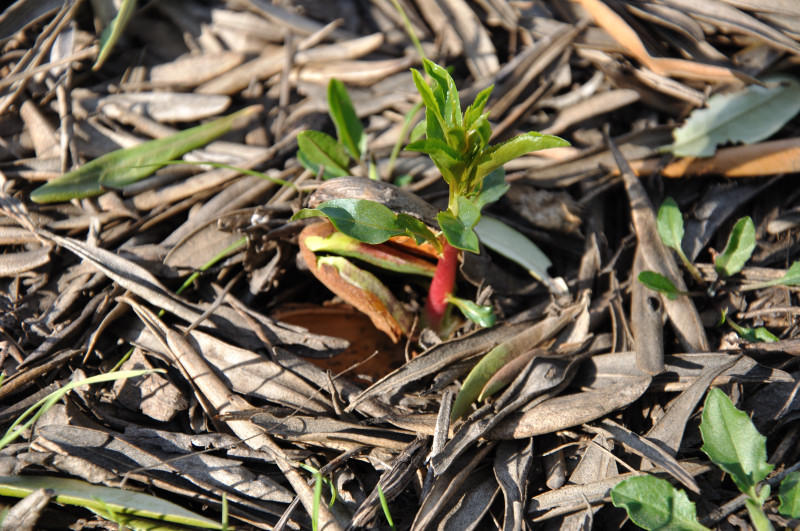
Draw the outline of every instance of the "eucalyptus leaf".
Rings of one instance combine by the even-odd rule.
[[[729,276],[737,273],[741,271],[747,261],[751,257],[756,245],[756,240],[755,227],[751,218],[748,216],[738,220],[731,232],[725,249],[722,254],[716,257],[715,264],[715,269],[719,275]]]
[[[764,86],[752,84],[735,93],[717,94],[710,97],[706,108],[693,111],[683,126],[673,131],[674,143],[661,148],[661,152],[670,152],[681,157],[711,157],[715,152],[717,145],[732,142],[754,143],[766,139],[779,130],[800,111],[800,81],[791,76],[781,74],[763,77]]]
[[[190,511],[172,502],[141,492],[98,485],[81,480],[60,477],[42,476],[18,476],[0,476],[0,495],[4,496],[23,497],[40,488],[51,491],[57,503],[87,508],[106,517],[112,517],[110,513],[127,516],[135,516],[183,525],[193,526],[208,529],[223,529],[221,524]]]
[[[99,195],[110,189],[117,189],[140,180],[152,174],[158,169],[188,152],[201,147],[229,131],[238,120],[252,115],[261,110],[261,106],[251,106],[232,114],[178,133],[169,137],[148,141],[133,147],[114,151],[106,154],[85,164],[79,168],[55,179],[32,191],[30,197],[35,203],[46,203],[66,201]]]
[[[318,172],[322,166],[327,177],[337,177],[349,175],[349,165],[350,159],[344,146],[328,134],[318,131],[308,130],[297,134],[297,140],[300,157],[297,159],[310,171]]]
[[[394,236],[405,234],[407,230],[406,225],[398,219],[394,212],[382,204],[369,200],[349,198],[338,198],[321,203],[314,209],[308,208],[300,210],[290,220],[295,220],[313,217],[327,217],[337,230],[355,239],[365,243],[375,244],[382,243]]]
[[[795,519],[800,518],[800,472],[794,471],[784,478],[780,485],[779,496],[780,501],[779,512],[784,515]]]
[[[328,85],[328,97],[329,111],[337,132],[338,139],[354,159],[360,160],[366,149],[366,138],[361,122],[356,113],[344,83],[332,77]]]
[[[684,222],[682,214],[677,204],[673,198],[669,197],[664,200],[658,211],[657,222],[657,227],[659,235],[664,245],[680,253],[683,252],[681,247],[684,234]]]
[[[105,62],[116,44],[122,35],[136,8],[136,0],[122,0],[117,14],[101,34],[100,39],[100,50],[92,70],[99,70]]]
[[[742,492],[756,498],[756,485],[767,477],[774,467],[766,462],[766,438],[758,432],[746,413],[737,409],[725,393],[715,387],[708,393],[704,406],[700,428],[704,444],[701,450],[718,466],[730,476]]]
[[[675,300],[681,293],[670,279],[663,275],[653,271],[642,271],[637,278],[639,282],[649,289],[656,291],[663,294],[670,300]]]
[[[613,505],[625,509],[632,522],[643,529],[665,531],[692,531],[709,529],[698,522],[696,513],[695,504],[690,501],[685,491],[676,489],[668,481],[649,475],[642,475],[629,478],[617,484],[610,492]]]

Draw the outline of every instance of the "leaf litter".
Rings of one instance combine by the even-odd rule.
[[[446,194],[433,165],[415,153],[391,154],[418,99],[408,68],[422,65],[402,17],[390,2],[266,2],[262,1],[154,3],[116,17],[93,3],[16,1],[0,18],[0,353],[3,432],[30,405],[74,381],[115,370],[164,369],[165,373],[74,389],[0,454],[2,494],[13,484],[56,489],[78,486],[88,497],[75,508],[39,502],[37,512],[71,526],[91,518],[101,528],[138,503],[117,495],[144,489],[161,501],[134,518],[165,517],[177,525],[221,524],[223,500],[235,528],[313,528],[312,513],[322,529],[381,527],[386,521],[377,492],[380,485],[397,528],[620,527],[626,516],[610,504],[609,489],[634,473],[648,472],[687,486],[700,516],[724,528],[746,513],[729,478],[717,486],[696,427],[702,398],[714,386],[737,399],[767,439],[768,460],[779,474],[800,461],[796,418],[798,413],[797,212],[800,130],[787,112],[753,117],[752,104],[698,129],[696,119],[739,94],[765,93],[757,79],[788,79],[800,50],[796,11],[739,2],[632,4],[605,2],[399,2],[426,56],[449,67],[466,103],[491,84],[496,86],[487,106],[498,142],[531,130],[560,135],[573,146],[524,156],[505,165],[511,191],[486,211],[544,251],[535,270],[508,259],[518,249],[488,245],[463,262],[458,296],[479,297],[500,317],[491,329],[462,322],[443,338],[430,336],[413,317],[392,331],[401,357],[390,357],[372,342],[352,349],[346,339],[281,320],[300,311],[321,320],[319,310],[341,302],[298,259],[298,236],[310,221],[288,222],[293,213],[336,199],[370,199],[431,226]],[[328,115],[328,80],[333,79],[338,125],[355,111],[364,128],[348,123],[344,152],[329,170],[347,175],[348,153],[363,159],[363,175],[325,180],[303,168],[295,156],[301,130],[337,134]],[[393,292],[393,311],[412,317],[423,304],[420,280],[368,267]],[[673,197],[681,219],[680,241],[662,241],[654,207]],[[638,283],[640,271],[658,271],[682,294],[672,299]],[[197,126],[217,131],[175,151],[146,153]],[[318,470],[336,486],[336,500],[314,501],[313,475],[300,464]],[[719,259],[732,233],[755,240],[755,251]],[[663,154],[681,125],[692,132],[691,151]],[[468,377],[483,355],[499,348],[499,371]],[[474,385],[480,401],[451,403],[462,384]],[[765,508],[774,525],[797,525],[777,513],[777,493]],[[677,245],[697,268],[699,280],[683,270]],[[752,333],[764,328],[777,342],[760,344]],[[360,364],[369,356],[377,371],[360,375]],[[109,28],[107,42],[91,17]],[[366,181],[369,164],[381,180]],[[744,215],[753,223],[733,231]],[[180,157],[194,164],[163,164]],[[68,191],[74,179],[84,192]]]

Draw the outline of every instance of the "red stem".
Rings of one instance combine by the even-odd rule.
[[[443,245],[442,254],[438,261],[434,275],[430,285],[428,297],[426,304],[426,314],[429,326],[435,330],[439,330],[449,303],[447,299],[454,291],[458,262],[459,250],[445,241]]]

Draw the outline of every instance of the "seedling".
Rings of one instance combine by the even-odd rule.
[[[751,218],[747,216],[739,219],[731,231],[724,251],[715,257],[714,267],[719,279],[716,284],[706,288],[706,294],[713,295],[717,284],[730,277],[739,273],[750,258],[756,246],[755,227]],[[700,273],[684,253],[681,246],[684,233],[683,216],[673,198],[667,198],[659,209],[657,220],[657,228],[662,241],[666,246],[674,250],[692,276],[701,287],[706,285]],[[638,277],[638,281],[650,289],[656,291],[673,300],[682,295],[690,295],[690,293],[678,290],[672,280],[665,276],[652,271],[642,271]],[[721,311],[720,325],[727,322],[739,336],[751,342],[771,342],[779,339],[763,327],[752,329],[740,326],[726,316],[725,312]],[[744,291],[779,285],[793,286],[800,285],[800,262],[794,262],[785,275],[778,279],[740,288]]]
[[[775,467],[766,461],[766,438],[759,433],[746,413],[737,409],[725,393],[715,388],[708,393],[704,406],[700,428],[704,444],[701,450],[720,468],[729,475],[741,492],[747,496],[745,505],[753,525],[757,531],[764,531],[773,529],[762,507],[770,495],[770,486],[762,483]],[[611,490],[612,503],[617,507],[625,508],[631,520],[643,529],[704,530],[709,529],[698,522],[694,505],[683,490],[678,490],[665,480],[648,475],[631,477],[619,483]],[[780,513],[791,518],[800,517],[800,472],[795,471],[785,476],[780,487]]]
[[[484,325],[491,324],[490,309],[455,297],[454,292],[458,265],[463,251],[479,253],[479,239],[474,229],[480,220],[483,207],[499,198],[507,191],[502,168],[505,163],[529,152],[552,147],[568,146],[568,142],[558,137],[531,132],[516,137],[497,145],[490,146],[491,128],[485,108],[493,87],[489,87],[480,92],[473,103],[462,113],[459,95],[453,79],[445,69],[428,60],[423,60],[424,70],[433,83],[429,85],[420,71],[412,70],[414,82],[426,108],[425,120],[414,129],[418,132],[424,132],[425,138],[411,143],[405,149],[428,154],[449,186],[447,209],[437,214],[438,227],[432,230],[417,218],[403,213],[397,214],[379,203],[362,199],[343,198],[323,202],[315,208],[303,209],[293,216],[293,220],[319,216],[327,218],[336,230],[351,238],[371,246],[376,246],[398,236],[410,238],[416,245],[428,244],[435,253],[437,261],[426,300],[426,316],[428,325],[440,331],[446,328],[449,309],[454,304],[468,317]],[[338,141],[323,133],[307,132],[303,140],[298,142],[300,149],[299,160],[325,175],[344,175],[348,170],[349,158],[360,158],[362,152],[358,146],[361,141],[355,126],[344,116],[334,117],[337,127]],[[335,88],[332,96],[344,100]],[[341,106],[342,112],[348,115],[346,104]],[[366,254],[371,248],[361,248]],[[329,246],[329,252],[337,252]]]

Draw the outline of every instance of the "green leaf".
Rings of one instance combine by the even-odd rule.
[[[532,276],[538,280],[551,283],[552,279],[547,271],[553,264],[548,257],[531,241],[523,234],[497,219],[487,216],[482,216],[475,229],[482,243],[491,249],[525,268]]]
[[[327,217],[337,230],[364,243],[376,244],[384,242],[394,236],[406,234],[407,228],[404,222],[400,222],[394,212],[382,204],[369,200],[349,198],[340,198],[322,202],[314,209],[307,208],[299,211],[290,220],[296,220],[311,217]]]
[[[451,413],[451,420],[455,420],[464,416],[470,410],[470,405],[478,399],[486,384],[498,370],[521,353],[513,350],[509,342],[503,342],[486,353],[470,372],[466,378],[454,401]]]
[[[484,109],[493,90],[494,85],[490,85],[490,86],[482,90],[476,97],[472,105],[468,106],[464,115],[464,122],[463,124],[465,128],[470,129],[476,121],[483,113]]]
[[[428,127],[430,127],[430,116],[435,117],[437,123],[443,131],[445,127],[445,122],[439,105],[432,89],[426,82],[420,72],[415,69],[411,69],[413,80],[418,91],[426,108],[429,113],[427,119],[428,123]]]
[[[775,75],[762,78],[767,87],[753,84],[738,92],[725,94],[716,94],[710,97],[706,108],[693,111],[684,126],[673,131],[674,143],[661,148],[661,152],[670,152],[681,157],[708,157],[714,155],[717,145],[732,142],[754,143],[766,139],[779,130],[800,111],[800,81],[788,75]]]
[[[427,120],[423,119],[415,125],[411,132],[409,136],[409,141],[413,143],[413,142],[422,138],[426,134],[427,128]]]
[[[460,154],[444,141],[436,138],[429,138],[418,140],[407,145],[405,150],[425,153],[432,156],[435,155],[442,157],[445,161],[452,161],[451,164],[460,162],[461,158]]]
[[[337,132],[337,137],[354,159],[360,160],[366,149],[366,138],[361,122],[356,113],[344,83],[332,77],[328,86],[328,97],[329,111]]]
[[[715,264],[715,269],[717,273],[723,276],[729,276],[737,273],[741,271],[747,261],[751,257],[756,245],[755,231],[755,227],[751,218],[748,216],[738,220],[733,229],[729,237],[727,245],[723,253],[716,257]]]
[[[642,271],[637,278],[639,282],[649,289],[656,291],[663,294],[670,300],[675,300],[681,293],[670,279],[656,272],[650,271]]]
[[[773,470],[774,466],[766,462],[766,438],[759,433],[746,413],[737,409],[725,393],[715,387],[708,393],[703,410],[700,428],[704,444],[701,450],[707,454],[711,460],[731,477],[741,491],[755,498],[756,494],[755,487],[761,481]]]
[[[471,227],[467,227],[461,220],[448,211],[446,212],[438,212],[437,219],[444,235],[448,242],[454,247],[478,254],[479,252],[479,244],[477,236]]]
[[[800,472],[794,471],[784,478],[780,486],[779,496],[780,502],[779,510],[780,514],[796,519],[800,517]]]
[[[331,136],[323,132],[311,130],[301,132],[297,136],[298,152],[303,158],[297,157],[301,163],[310,163],[310,167],[306,167],[311,171],[318,172],[320,167],[324,167],[325,173],[329,176],[337,177],[349,175],[349,165],[350,159],[344,146]]]
[[[739,336],[748,341],[753,343],[762,342],[775,342],[780,340],[765,328],[761,327],[754,329],[743,327],[730,319],[727,319],[728,324],[734,329]],[[722,321],[724,323],[726,315],[723,311]]]
[[[461,118],[460,103],[457,88],[454,81],[446,69],[427,59],[423,59],[423,65],[426,72],[437,84],[433,89],[438,104],[438,108],[444,120],[444,125],[449,126],[461,125],[462,116]]]
[[[475,203],[478,208],[482,210],[485,205],[498,201],[507,191],[510,187],[505,181],[505,171],[501,166],[486,176],[483,180],[479,195],[475,199]]]
[[[432,231],[421,221],[407,214],[399,213],[397,215],[398,222],[401,226],[405,227],[409,236],[413,238],[418,245],[424,242],[427,242],[434,246],[437,250],[440,250],[441,244]]]
[[[85,507],[111,520],[111,512],[118,515],[135,516],[173,523],[210,529],[222,529],[221,524],[192,512],[174,503],[137,491],[121,489],[92,484],[81,480],[47,476],[0,476],[0,495],[4,496],[23,497],[40,488],[53,492],[55,502],[62,504]]]
[[[464,226],[471,229],[478,223],[481,217],[480,208],[470,200],[462,196],[458,196],[456,200],[458,207],[458,218]]]
[[[796,286],[800,285],[800,261],[794,261],[785,275],[769,283],[772,284],[777,285]]]
[[[662,242],[668,247],[680,253],[683,253],[681,245],[684,234],[684,222],[683,217],[675,200],[668,196],[659,208],[657,219],[657,229]]]
[[[617,484],[611,491],[611,498],[614,506],[625,509],[633,522],[642,529],[665,531],[684,531],[704,530],[708,529],[700,524],[697,519],[695,507],[683,490],[678,490],[667,481],[650,475],[632,477]]]
[[[136,8],[136,0],[122,0],[119,10],[114,18],[103,31],[100,38],[100,49],[97,59],[91,69],[95,71],[100,69],[107,59],[119,39],[122,35]]]
[[[569,142],[556,136],[542,134],[532,131],[513,138],[507,141],[484,150],[477,162],[476,180],[479,180],[491,172],[508,162],[530,152],[549,148],[570,146]]]
[[[447,301],[456,306],[466,318],[482,327],[492,327],[496,322],[496,317],[491,306],[480,306],[470,300],[456,297],[451,294],[447,296]]]
[[[166,164],[194,149],[199,148],[229,131],[237,121],[260,111],[260,106],[252,106],[227,116],[199,126],[185,130],[169,137],[148,141],[134,147],[113,151],[89,162],[81,167],[51,181],[31,192],[30,199],[37,203],[46,203],[66,201],[99,195],[110,189],[117,189],[147,177]]]

